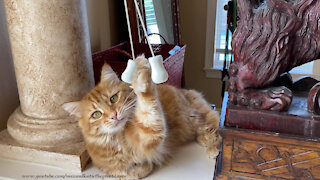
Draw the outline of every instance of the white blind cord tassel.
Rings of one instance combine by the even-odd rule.
[[[152,72],[151,75],[152,81],[157,84],[165,82],[168,80],[168,74],[163,64],[163,57],[160,55],[155,56],[153,50],[149,41],[149,38],[146,30],[138,4],[136,0],[134,0],[136,10],[144,32],[152,57],[148,58],[150,63]],[[137,69],[138,66],[136,62],[135,62],[133,45],[131,32],[131,28],[129,19],[127,3],[126,0],[124,0],[124,2],[126,14],[129,35],[131,47],[133,60],[129,60],[126,69],[121,76],[121,78],[124,82],[131,83],[132,83],[133,78],[134,74]]]
[[[132,55],[133,60],[131,59],[128,60],[126,69],[125,70],[122,74],[121,77],[122,81],[126,82],[127,83],[131,84],[133,80],[134,74],[137,69],[138,65],[136,61],[134,61],[135,59],[134,49],[133,44],[131,30],[130,22],[128,12],[127,2],[128,1],[124,0],[124,2],[126,17],[127,23],[129,36],[131,49]]]
[[[152,55],[152,57],[148,58],[149,62],[151,66],[151,77],[153,82],[157,84],[159,84],[167,81],[168,79],[168,74],[163,64],[163,57],[160,55],[155,56],[149,40],[148,34],[146,30],[144,22],[138,5],[137,0],[134,0],[136,10],[142,26],[150,51]]]

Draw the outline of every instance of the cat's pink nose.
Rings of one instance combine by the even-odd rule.
[[[117,116],[117,112],[114,112],[111,116],[110,118],[113,120],[119,120]]]

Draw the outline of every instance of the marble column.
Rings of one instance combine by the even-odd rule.
[[[9,158],[38,162],[67,168],[65,161],[61,165],[57,162],[49,162],[61,158],[69,159],[68,155],[76,155],[82,158],[75,167],[71,167],[71,169],[76,169],[83,166],[84,150],[81,134],[78,126],[77,119],[69,116],[60,106],[64,103],[81,99],[94,85],[87,17],[85,0],[4,0],[9,34],[17,82],[20,101],[20,105],[8,120],[7,131],[0,133],[0,153]],[[13,152],[15,147],[23,148],[27,156],[33,156],[33,158],[26,157],[22,154],[14,157],[11,155],[19,151]],[[58,153],[54,159],[52,154],[48,155],[47,162],[43,159],[47,153]],[[32,153],[41,151],[43,153],[36,155],[42,158],[37,160],[36,156]]]

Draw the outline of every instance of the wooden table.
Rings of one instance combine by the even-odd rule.
[[[305,121],[297,115],[282,113],[276,117],[273,113],[266,115],[267,111],[242,110],[227,103],[227,97],[225,97],[223,105],[220,125],[223,138],[222,150],[216,165],[216,174],[214,179],[306,179],[320,179],[320,142],[319,138],[320,128],[318,127],[319,117],[304,117]],[[236,111],[240,111],[240,114],[247,115],[241,118]],[[233,121],[237,117],[237,123],[232,123]],[[257,118],[260,113],[260,119],[254,119],[253,117]],[[278,117],[281,116],[288,118],[282,119]],[[247,120],[258,121],[254,123]],[[273,121],[275,118],[279,122]],[[241,119],[247,119],[242,122]]]

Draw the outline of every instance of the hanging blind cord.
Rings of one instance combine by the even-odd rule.
[[[128,31],[129,35],[130,43],[132,55],[133,60],[135,60],[135,57],[133,44],[131,31],[131,27],[128,13],[127,1],[125,0],[124,0],[125,10],[127,22]]]
[[[148,45],[152,56],[153,57],[155,56],[151,45],[149,41],[148,35],[143,21],[141,13],[139,9],[139,7],[136,0],[134,0],[136,10],[138,14],[139,19],[141,23],[143,29],[147,42]],[[126,0],[124,0],[125,9],[127,22],[129,35],[131,48],[133,60],[135,60],[134,51],[133,43],[132,38],[130,22],[128,13],[128,9]]]
[[[142,18],[141,12],[140,12],[138,4],[136,0],[134,0],[135,5],[136,9],[137,12],[142,26],[144,32],[149,48],[152,55],[152,57],[154,57],[154,53],[149,41],[148,35],[146,30],[145,25]]]

